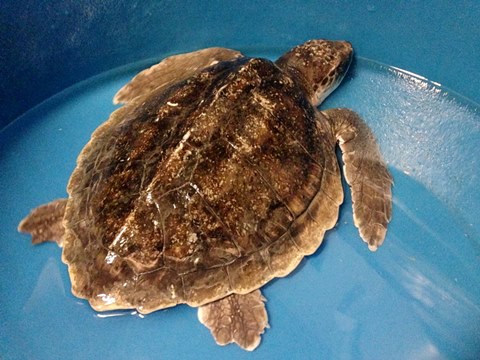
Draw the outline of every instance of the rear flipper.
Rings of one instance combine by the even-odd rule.
[[[18,227],[18,231],[31,234],[32,236],[32,244],[38,244],[47,241],[56,241],[61,247],[63,237],[65,230],[63,224],[63,219],[66,207],[67,199],[58,199],[46,204],[38,207],[32,210],[28,216],[21,221]]]
[[[369,250],[375,251],[383,242],[386,235],[387,225],[391,218],[392,204],[392,197],[391,188],[393,180],[381,155],[373,134],[368,127],[357,114],[347,109],[332,109],[321,112],[328,118],[341,149],[344,166],[344,175],[351,188],[353,207],[354,224],[358,229],[363,240],[368,243]]]
[[[198,317],[201,323],[205,325],[211,332],[217,343],[222,346],[231,343],[235,343],[245,350],[252,351],[260,344],[261,336],[264,332],[264,329],[269,327],[268,322],[268,317],[264,302],[266,301],[259,289],[244,295],[236,294],[232,294],[224,298],[202,306],[198,308]]]
[[[162,87],[166,89],[167,87],[184,80],[200,72],[207,67],[211,66],[221,61],[226,61],[235,59],[243,56],[240,52],[230,49],[215,47],[178,55],[171,56],[166,58],[159,63],[139,73],[127,84],[118,91],[115,96],[113,101],[115,104],[126,103],[138,96],[150,93],[154,90]]]

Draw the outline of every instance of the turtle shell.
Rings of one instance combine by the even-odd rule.
[[[317,122],[317,111],[308,101],[300,87],[283,71],[269,60],[243,57],[232,61],[221,62],[182,82],[138,97],[113,113],[108,121],[98,128],[80,155],[68,187],[69,198],[64,223],[66,227],[63,260],[68,264],[74,294],[87,299],[96,310],[135,308],[145,313],[182,303],[199,306],[234,293],[244,294],[260,287],[275,277],[285,276],[293,270],[304,256],[313,253],[321,243],[325,230],[334,226],[343,197],[338,166],[334,151],[335,139],[327,122]]]

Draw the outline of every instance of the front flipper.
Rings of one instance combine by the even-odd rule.
[[[224,298],[198,308],[198,317],[201,323],[205,325],[211,332],[217,343],[223,346],[233,342],[237,343],[242,348],[249,351],[254,350],[260,343],[264,329],[269,327],[268,322],[268,317],[264,303],[266,300],[262,295],[259,289],[245,295],[232,294]]]
[[[63,224],[63,219],[66,207],[67,199],[58,199],[51,202],[33,209],[28,216],[21,221],[18,227],[18,232],[29,233],[32,235],[32,244],[38,244],[47,241],[54,241],[61,245],[61,244],[65,230]]]
[[[243,56],[240,52],[233,50],[224,48],[214,47],[183,54],[171,56],[166,58],[159,63],[139,73],[127,84],[118,91],[113,100],[114,104],[125,103],[140,95],[146,94],[156,89],[169,86],[186,79],[198,73],[207,67],[222,61],[232,60]]]
[[[344,165],[344,174],[347,182],[351,187],[354,223],[358,229],[363,240],[368,243],[369,249],[374,251],[383,243],[387,229],[387,225],[391,218],[392,202],[391,188],[393,180],[381,155],[379,148],[371,131],[357,114],[347,109],[332,109],[321,112],[330,120],[332,128],[341,148]]]

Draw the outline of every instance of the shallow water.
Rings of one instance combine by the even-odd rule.
[[[17,223],[31,208],[55,198],[65,196],[65,187],[79,152],[88,140],[92,131],[115,109],[111,100],[116,91],[138,71],[153,62],[147,61],[99,75],[64,91],[28,112],[0,133],[0,198],[1,210],[0,315],[0,352],[9,358],[113,358],[121,359],[226,357],[283,358],[293,353],[298,357],[371,359],[376,358],[404,359],[409,358],[475,358],[480,352],[480,243],[478,175],[480,164],[478,149],[480,138],[480,106],[420,77],[364,59],[358,59],[340,87],[321,107],[348,107],[358,111],[374,130],[395,181],[393,219],[384,245],[373,255],[362,242],[353,224],[350,198],[348,192],[336,228],[329,232],[322,247],[287,278],[273,281],[264,287],[271,327],[263,337],[262,345],[251,355],[233,346],[223,348],[216,346],[209,333],[197,320],[195,309],[181,306],[144,316],[117,316],[137,313],[126,311],[96,314],[86,302],[71,296],[67,269],[60,259],[60,250],[54,243],[33,247],[27,237],[16,232]],[[273,58],[281,52],[273,51],[255,54]]]

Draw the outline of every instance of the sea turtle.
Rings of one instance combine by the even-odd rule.
[[[343,154],[344,174],[352,193],[354,223],[372,251],[382,244],[391,215],[391,178],[372,133],[358,115],[347,109],[318,110],[317,106],[340,82],[349,68],[353,51],[350,43],[343,41],[312,40],[293,48],[274,62],[266,59],[247,57],[236,51],[222,48],[210,48],[168,58],[137,75],[115,95],[114,102],[126,104],[112,113],[109,119],[95,131],[80,155],[68,185],[68,199],[59,199],[35,209],[19,224],[19,231],[32,233],[34,244],[53,239],[63,247],[62,259],[68,266],[73,294],[88,301],[96,311],[133,308],[146,313],[184,303],[199,308],[198,316],[221,345],[233,342],[248,350],[256,348],[268,322],[263,297],[258,289],[274,278],[285,276],[295,269],[304,256],[314,253],[321,243],[325,232],[335,225],[343,195],[340,172],[335,150],[337,141]]]

